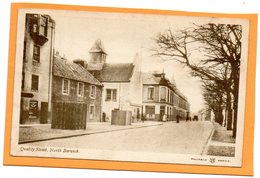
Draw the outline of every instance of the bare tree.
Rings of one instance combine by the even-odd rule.
[[[226,81],[227,103],[228,117],[232,119],[232,110],[230,106],[229,101],[231,104],[231,98],[230,94],[231,92],[234,99],[233,104],[234,115],[233,122],[233,137],[236,137],[237,119],[238,102],[239,82],[240,67],[241,53],[242,25],[218,24],[208,24],[206,25],[198,25],[194,28],[192,38],[196,41],[198,41],[203,44],[202,47],[207,54],[207,62],[212,62],[224,65],[230,67],[230,73],[224,81]],[[232,125],[231,119],[228,119],[228,129],[231,129],[231,123]]]
[[[242,27],[239,25],[213,24],[195,25],[192,28],[181,30],[174,32],[170,29],[165,33],[161,33],[155,38],[156,48],[154,49],[155,55],[162,56],[169,60],[173,60],[177,61],[191,70],[191,74],[196,77],[199,77],[203,80],[213,81],[218,89],[225,90],[226,96],[226,109],[228,112],[228,119],[227,128],[231,129],[232,118],[231,99],[231,93],[234,99],[233,104],[234,113],[233,130],[233,136],[236,137],[237,113],[239,74],[241,51]],[[200,53],[201,59],[191,57],[192,53]]]
[[[224,93],[220,90],[219,89],[218,85],[213,81],[202,81],[203,83],[201,88],[202,88],[204,100],[205,100],[205,104],[212,110],[215,116],[215,122],[222,124],[223,122],[223,116],[222,112],[224,108]]]

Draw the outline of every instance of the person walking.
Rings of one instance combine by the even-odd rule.
[[[141,119],[144,124],[145,119],[145,115],[142,115]]]
[[[179,123],[180,117],[177,113],[176,119],[176,123]]]

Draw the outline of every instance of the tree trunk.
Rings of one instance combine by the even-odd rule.
[[[231,107],[231,97],[230,93],[231,95],[230,91],[225,92],[228,94],[226,94],[227,96],[226,105],[226,109],[227,115],[226,113],[227,119],[227,130],[232,130],[232,115],[233,115]]]
[[[238,107],[238,103],[239,87],[239,65],[237,68],[232,70],[234,77],[233,75],[234,81],[234,88],[233,92],[234,100],[233,104],[234,114],[233,129],[233,137],[236,138],[237,132],[237,121]]]

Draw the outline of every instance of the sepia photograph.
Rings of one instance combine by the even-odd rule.
[[[117,161],[149,163],[156,163],[242,167],[247,72],[249,31],[249,20],[245,18],[228,18],[204,16],[165,15],[161,14],[109,12],[67,10],[44,9],[19,9],[17,27],[12,119],[11,155],[18,156]]]

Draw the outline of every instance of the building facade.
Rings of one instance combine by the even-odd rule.
[[[72,62],[59,56],[55,56],[54,62],[53,75],[52,90],[52,94],[53,112],[55,112],[55,103],[59,107],[63,107],[63,109],[65,104],[68,110],[73,110],[74,107],[77,106],[77,108],[83,108],[76,113],[75,112],[75,117],[81,118],[85,123],[80,122],[85,126],[89,122],[101,122],[101,106],[102,88],[102,84],[87,71],[82,65],[77,62],[79,61]],[[58,117],[63,114],[63,112],[68,112],[60,109],[56,115]],[[52,119],[55,121],[57,118],[53,115]],[[72,120],[75,118],[71,118]]]
[[[143,109],[142,113],[146,120],[163,121],[161,120],[167,121],[171,121],[176,120],[176,116],[178,115],[182,118],[186,118],[189,114],[189,104],[187,100],[177,89],[175,85],[171,84],[169,80],[166,78],[164,73],[142,73],[143,87]]]
[[[106,60],[107,53],[105,51],[102,41],[98,39],[93,46],[89,51],[90,57],[89,61],[87,65],[87,69],[103,84],[102,105],[102,111],[106,121],[111,121],[111,116],[112,110],[116,109],[128,111],[131,111],[131,113],[133,120],[139,120],[142,107],[142,88],[141,71],[141,67],[140,60],[138,55],[135,56],[133,63],[107,63]]]
[[[173,111],[174,109],[174,115],[175,119],[177,114],[178,114],[182,120],[186,120],[187,117],[190,117],[190,105],[187,99],[176,86],[174,89],[173,108],[174,107]]]
[[[21,77],[22,75],[21,90],[20,115],[20,124],[45,124],[51,122],[50,114],[51,110],[51,104],[50,106],[51,98],[50,92],[51,90],[51,80],[53,57],[55,26],[55,22],[49,15],[33,14],[26,14],[25,19],[25,32],[24,36],[23,59],[23,63]]]

